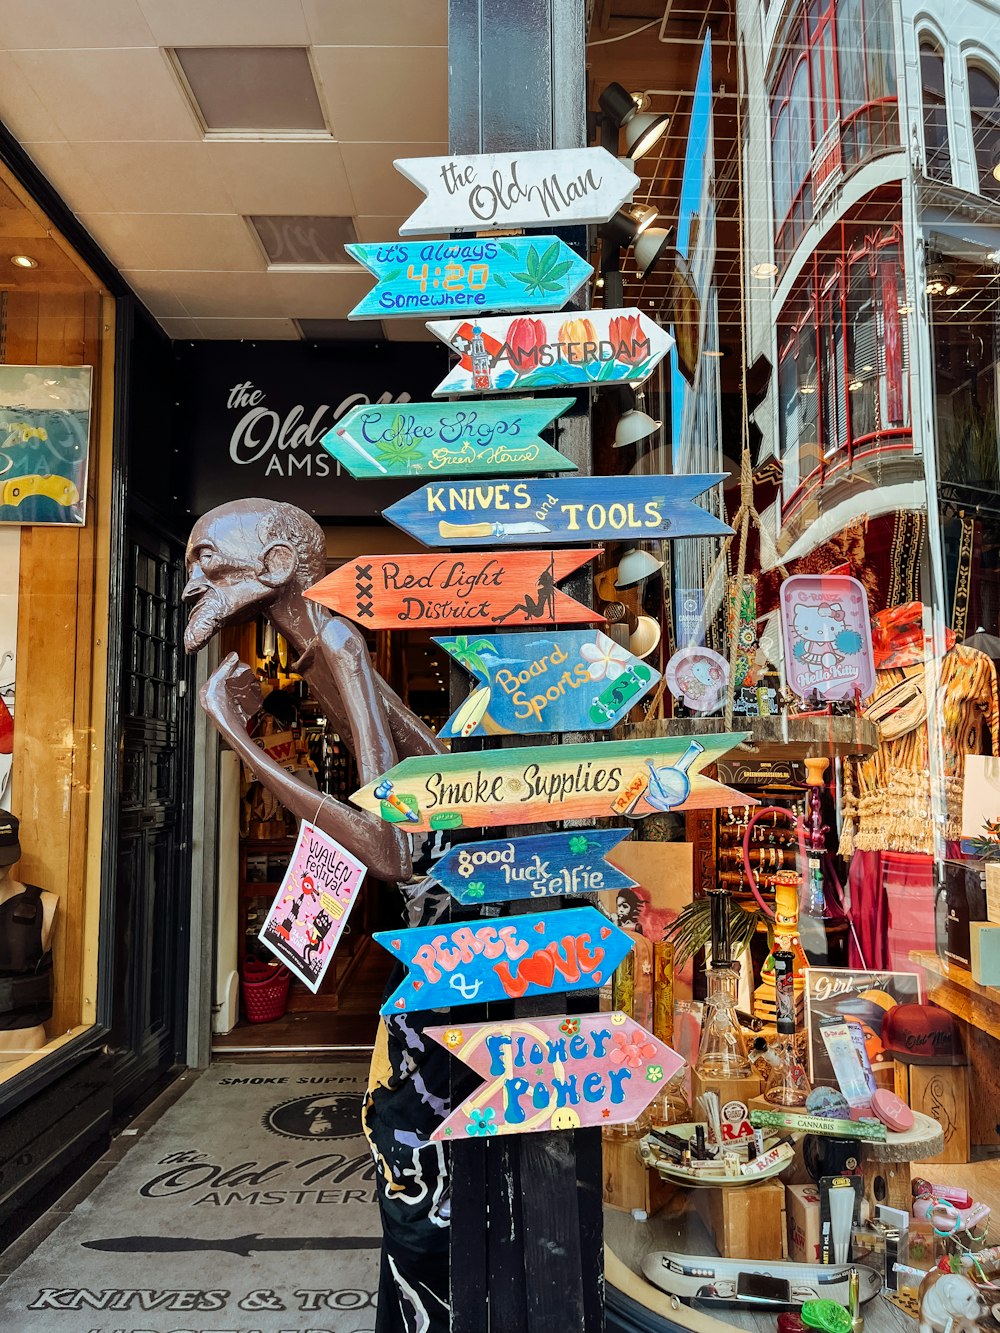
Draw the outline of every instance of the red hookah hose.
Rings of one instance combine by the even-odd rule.
[[[802,868],[808,867],[808,858],[805,840],[805,825],[795,812],[785,807],[771,806],[758,809],[745,828],[742,846],[744,867],[751,891],[763,913],[769,917],[773,917],[774,913],[764,900],[757,886],[749,855],[751,830],[760,819],[769,814],[781,815],[792,820],[796,829]]]

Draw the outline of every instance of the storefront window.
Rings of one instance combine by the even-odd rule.
[[[64,1046],[96,1020],[97,942],[101,880],[104,719],[108,674],[108,568],[110,505],[113,303],[33,202],[7,177],[0,174],[5,253],[19,257],[7,265],[0,300],[0,794],[0,1082]]]

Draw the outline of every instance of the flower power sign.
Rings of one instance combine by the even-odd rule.
[[[631,950],[632,939],[592,905],[481,922],[420,927],[406,930],[374,933],[373,938],[409,969],[406,977],[382,1005],[382,1015],[587,989],[599,987]]]
[[[748,737],[746,732],[685,736],[492,750],[484,753],[441,754],[409,757],[351,796],[352,802],[413,833],[446,828],[479,828],[595,817],[641,818],[655,812],[757,804],[751,797],[704,777],[699,770]]]
[[[537,436],[575,403],[573,397],[490,401],[466,404],[434,403],[370,404],[354,407],[321,439],[322,446],[355,478],[442,477],[575,471],[577,466]]]
[[[609,730],[660,681],[660,673],[595,628],[539,635],[504,633],[482,636],[439,637],[434,640],[477,679],[477,688],[447,721],[439,734],[448,738],[508,734],[546,734],[558,731]]]
[[[692,500],[721,482],[728,473],[606,477],[599,476],[431,482],[386,508],[382,516],[428,547],[467,547],[488,544],[578,544],[596,541],[651,540],[728,535],[733,529]]]
[[[640,184],[639,176],[605,149],[595,147],[539,151],[397,159],[394,167],[427,196],[400,228],[400,235],[443,234],[607,221]]]
[[[427,317],[431,314],[462,315],[471,312],[545,311],[562,309],[592,274],[594,269],[561,239],[550,235],[496,239],[469,239],[460,241],[400,242],[346,245],[346,251],[378,279],[378,283],[349,314],[350,319],[397,317]]]
[[[429,321],[426,327],[457,354],[460,360],[432,393],[436,397],[494,392],[515,393],[536,389],[630,384],[635,386],[645,381],[673,345],[673,338],[638,309],[616,310],[590,310],[553,315]]]
[[[623,1012],[612,1012],[426,1028],[425,1032],[483,1079],[485,1083],[456,1108],[430,1136],[442,1140],[578,1128],[634,1121],[684,1063],[680,1055]]]
[[[430,877],[463,906],[634,888],[637,882],[603,858],[623,840],[631,836],[630,829],[591,829],[466,843],[452,848],[434,866]]]
[[[554,584],[600,553],[595,549],[580,551],[522,551],[506,553],[474,553],[467,556],[411,555],[359,558],[330,573],[308,590],[305,595],[369,628],[401,628],[419,625],[495,628],[498,624],[530,625],[603,621],[601,615],[557,589]]]

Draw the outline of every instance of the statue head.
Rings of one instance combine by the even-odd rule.
[[[245,621],[284,597],[297,596],[320,580],[326,572],[324,535],[321,527],[305,512],[289,504],[254,498],[234,501],[211,510],[196,522],[188,542],[186,556],[188,579],[182,595],[190,609],[184,642],[189,653],[201,650],[221,627]]]

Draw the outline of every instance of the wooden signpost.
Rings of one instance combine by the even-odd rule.
[[[345,250],[380,281],[349,314],[350,319],[397,317],[428,317],[432,312],[453,315],[491,311],[545,311],[562,309],[592,274],[593,268],[561,239],[551,235],[435,242],[395,242],[347,245]]]
[[[498,625],[537,625],[602,621],[600,614],[558,590],[554,584],[600,553],[596,549],[571,551],[523,551],[495,554],[483,552],[464,556],[418,555],[363,557],[343,565],[307,591],[306,596],[371,629],[425,626],[493,629]]]
[[[502,633],[484,636],[464,635],[434,640],[477,678],[478,686],[439,732],[448,738],[505,734],[544,734],[567,731],[608,730],[660,681],[660,673],[597,629],[553,632],[545,635]]]
[[[699,771],[746,738],[747,732],[709,734],[700,738],[674,737],[465,753],[407,757],[375,782],[352,794],[352,802],[413,833],[441,828],[481,828],[593,817],[642,818],[656,811],[689,810],[757,804],[752,798],[706,778]]]
[[[529,315],[429,321],[426,326],[461,358],[434,391],[434,397],[495,392],[520,392],[544,388],[587,387],[643,383],[673,344],[673,338],[638,309],[571,311],[534,317]]]
[[[723,480],[728,473],[604,477],[600,476],[435,482],[427,484],[385,509],[382,516],[427,546],[467,547],[488,544],[572,544],[598,541],[649,540],[726,535],[733,529],[692,500]]]
[[[575,148],[569,149],[476,155],[406,158],[394,161],[395,168],[428,196],[401,226],[400,235],[465,233],[498,229],[606,222],[640,184],[639,177],[604,148]]]
[[[590,904],[561,911],[527,914],[509,918],[374,933],[373,938],[410,969],[406,977],[382,1005],[381,1014],[390,1015],[417,1010],[549,994],[599,987],[633,947],[629,936]]]
[[[547,898],[635,887],[637,881],[603,858],[632,833],[627,829],[585,828],[573,831],[467,843],[452,848],[434,866],[430,877],[462,905],[475,905],[533,898]]]
[[[490,401],[463,404],[439,403],[371,404],[354,407],[320,440],[323,446],[354,478],[407,477],[446,477],[488,474],[528,474],[576,470],[575,464],[538,438],[538,434],[575,403],[573,397]]]
[[[431,1027],[424,1031],[487,1081],[448,1116],[430,1137],[436,1140],[569,1129],[635,1121],[684,1062],[682,1057],[626,1014],[620,1011],[545,1018],[526,1018],[478,1024]]]

